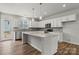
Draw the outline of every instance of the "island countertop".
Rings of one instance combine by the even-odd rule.
[[[39,37],[46,37],[51,35],[54,36],[58,35],[58,32],[52,32],[44,33],[44,31],[25,31],[27,32],[23,32],[21,33],[26,34]]]

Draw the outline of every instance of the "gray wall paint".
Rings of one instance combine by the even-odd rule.
[[[65,12],[52,16],[46,19],[48,19],[58,17],[59,17],[71,14],[76,13],[77,15],[76,21],[74,22],[67,22],[63,23],[63,40],[74,44],[79,44],[79,9],[74,9],[76,10],[73,10]]]

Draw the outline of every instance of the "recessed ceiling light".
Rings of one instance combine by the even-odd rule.
[[[62,7],[66,7],[66,4],[63,4]]]

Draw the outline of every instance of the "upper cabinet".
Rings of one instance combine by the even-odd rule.
[[[76,14],[71,14],[73,15],[67,15],[69,16],[60,17],[62,18],[62,22],[74,21],[76,20]]]
[[[62,19],[57,18],[52,20],[51,21],[51,27],[62,27],[62,24],[60,20]]]
[[[61,22],[61,18],[59,18],[55,20],[56,24],[55,28],[56,27],[62,27],[63,26]]]
[[[39,23],[39,27],[44,28],[45,28],[45,21],[40,21]]]
[[[69,15],[56,18],[45,20],[37,22],[33,21],[35,22],[32,22],[32,27],[34,27],[45,28],[45,24],[51,23],[51,27],[63,27],[62,23],[64,22],[75,21],[76,19],[76,14],[73,14]]]
[[[31,22],[31,27],[38,27],[38,22],[34,21]]]

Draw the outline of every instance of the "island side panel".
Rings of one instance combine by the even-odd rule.
[[[28,43],[35,48],[41,52],[42,50],[41,38],[42,40],[43,38],[35,36],[29,35],[28,38]]]
[[[57,36],[52,36],[54,35],[47,37],[45,37],[42,41],[42,49],[43,47],[42,51],[42,55],[52,55],[56,53],[57,52],[58,44],[58,40]]]

